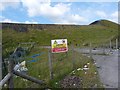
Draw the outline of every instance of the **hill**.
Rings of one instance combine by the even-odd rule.
[[[72,45],[72,44],[76,46],[80,46],[80,47],[84,45],[89,45],[90,42],[93,43],[94,46],[98,46],[104,43],[109,43],[109,40],[113,40],[118,37],[118,25],[112,22],[106,20],[102,20],[95,23],[94,22],[89,25],[64,25],[46,24],[24,24],[6,23],[2,23],[2,30],[3,42],[2,40],[3,48],[3,55],[6,56],[6,52],[8,52],[8,53],[12,50],[17,46],[19,42],[35,42],[40,46],[46,46],[44,45],[50,46],[51,44],[51,40],[53,39],[57,39],[64,38],[68,39],[68,45]],[[99,23],[101,24],[98,24]]]
[[[111,28],[118,29],[118,24],[111,21],[105,20],[98,20],[93,22],[89,25],[100,25],[105,26]]]

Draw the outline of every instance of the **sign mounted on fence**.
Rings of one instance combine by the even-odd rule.
[[[51,40],[52,52],[53,53],[67,52],[68,51],[67,40],[68,39],[58,39],[54,40]]]

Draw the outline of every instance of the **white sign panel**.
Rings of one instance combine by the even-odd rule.
[[[67,40],[68,39],[58,39],[54,40],[51,40],[52,52],[53,53],[66,52],[68,51]]]

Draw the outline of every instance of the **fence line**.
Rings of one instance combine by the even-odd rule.
[[[9,61],[8,66],[8,73],[0,82],[0,88],[2,88],[4,84],[8,82],[8,87],[9,89],[13,89],[14,88],[14,84],[13,79],[14,74],[28,80],[38,84],[46,84],[41,80],[39,80],[33,77],[27,75],[14,70],[14,65],[15,67],[14,62],[15,62],[13,58],[11,57],[7,60]],[[16,48],[13,53],[13,55],[16,53],[17,49],[18,48]],[[29,47],[32,48],[32,47],[33,46]],[[4,63],[5,63],[5,62],[4,61]],[[1,69],[1,71],[2,71],[2,70]]]
[[[8,68],[8,72],[10,72],[3,78],[4,79],[0,81],[0,86],[2,86],[7,82],[9,82],[9,88],[13,88],[14,87],[13,78],[13,74],[21,77],[30,81],[34,82],[38,84],[44,84],[44,81],[36,79],[37,78],[32,77],[17,71],[13,70],[14,65],[13,64],[13,59],[9,58],[11,59],[7,59],[9,60],[8,66],[9,64]],[[46,63],[50,63],[47,65],[49,65],[49,69],[50,73],[49,71],[50,79],[53,79],[54,77],[53,72],[54,74],[53,64],[52,66],[53,62],[52,63],[54,56],[53,58],[53,54],[49,51],[51,50],[48,50],[48,62],[44,62]],[[72,63],[70,65],[72,66],[73,64],[73,69],[75,69],[75,62],[76,64],[75,57],[75,52],[74,54],[75,50],[75,48],[72,44],[72,49],[68,49],[71,50],[72,54],[72,59],[70,63]],[[93,51],[93,45],[94,47],[93,43],[90,42],[88,45],[89,46],[88,53],[90,56],[91,59],[93,54],[93,53],[92,49]],[[103,45],[101,46],[103,51],[103,55],[105,52],[105,44],[101,44]],[[112,48],[112,43],[110,39],[109,46],[110,51]],[[118,46],[117,43],[118,45],[118,40],[116,38],[116,48],[117,50]],[[64,57],[61,59],[60,57],[61,60],[64,59]],[[58,73],[62,73],[60,72],[58,71]],[[55,73],[57,71],[56,69]],[[54,64],[56,63],[55,61]]]
[[[0,82],[0,87],[2,87],[7,81],[8,83],[9,88],[14,88],[13,78],[13,74],[14,74],[28,80],[38,84],[46,84],[41,80],[39,80],[33,77],[27,75],[14,70],[13,67],[14,69],[13,65],[14,67],[13,63],[14,63],[12,59],[10,60],[9,61],[9,65],[8,72],[9,72]]]

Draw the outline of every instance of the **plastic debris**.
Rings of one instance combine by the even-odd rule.
[[[77,84],[72,84],[75,86]]]
[[[7,87],[7,84],[4,84],[4,87]]]
[[[89,68],[83,68],[83,70],[89,70]]]
[[[81,69],[82,68],[78,68],[77,71],[80,71]]]
[[[85,65],[84,65],[85,68],[89,66]]]
[[[74,72],[73,74],[75,74]]]
[[[87,63],[88,66],[90,63]]]
[[[97,72],[93,73],[96,74],[97,74]]]
[[[72,71],[74,74],[75,71],[76,70]]]
[[[21,67],[25,67],[26,63],[26,61],[24,61],[20,63]]]

